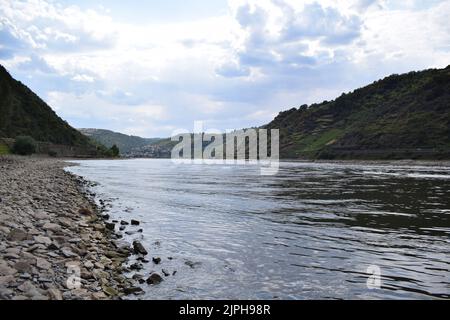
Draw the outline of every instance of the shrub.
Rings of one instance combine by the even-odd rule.
[[[17,137],[13,146],[13,151],[15,154],[24,155],[30,155],[36,152],[37,146],[37,145],[36,141],[32,138],[28,136],[19,136],[21,137]]]
[[[110,149],[111,155],[114,157],[118,157],[120,153],[119,148],[114,144]]]
[[[49,150],[51,151],[48,151],[48,155],[51,157],[57,157],[57,152],[53,150]]]

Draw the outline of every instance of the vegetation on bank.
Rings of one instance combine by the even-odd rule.
[[[65,154],[71,149],[77,152],[70,156],[96,157],[111,156],[109,149],[100,147],[91,140],[72,127],[65,121],[60,118],[48,105],[27,87],[20,82],[12,78],[5,68],[0,65],[0,138],[9,138],[14,139],[25,136],[30,137],[40,143],[54,144],[56,149],[61,150],[61,146],[67,146]],[[9,152],[8,148],[4,144],[0,151],[0,154]],[[50,149],[48,152],[50,156],[59,156],[58,152]]]
[[[37,149],[37,144],[35,140],[31,137],[27,136],[18,136],[15,141],[12,149],[13,153],[24,156],[29,155],[36,153]]]
[[[389,76],[370,85],[342,95],[335,100],[309,106],[305,105],[282,112],[264,128],[280,129],[280,154],[282,158],[320,158],[324,159],[347,158],[389,159],[406,158],[450,158],[450,66],[444,69],[436,69]]]
[[[91,128],[87,129],[78,129],[81,133],[100,144],[101,144],[108,148],[112,148],[115,144],[119,148],[121,153],[124,154],[128,153],[134,149],[136,149],[144,147],[159,141],[162,139],[156,138],[144,138],[136,136],[126,135],[124,134],[102,129],[94,129]]]
[[[6,155],[11,153],[10,149],[9,148],[6,144],[0,142],[0,155]]]

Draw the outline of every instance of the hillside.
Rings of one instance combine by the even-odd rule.
[[[433,69],[400,75],[392,75],[360,89],[344,94],[332,101],[325,101],[319,104],[305,105],[282,112],[263,128],[280,128],[280,154],[282,158],[300,159],[305,158],[321,158],[325,159],[344,158],[392,159],[409,158],[450,158],[450,66],[444,69]]]
[[[102,129],[82,128],[83,129],[78,129],[81,133],[87,136],[97,142],[100,143],[109,148],[115,144],[119,149],[122,154],[128,153],[132,150],[138,148],[144,147],[148,145],[161,140],[157,138],[144,138],[136,136],[127,135],[120,133]]]
[[[33,137],[36,141],[49,142],[55,144],[82,147],[94,147],[89,139],[73,128],[68,123],[63,120],[41,99],[21,82],[14,80],[4,67],[0,65],[0,138],[14,138],[21,135],[27,135]]]

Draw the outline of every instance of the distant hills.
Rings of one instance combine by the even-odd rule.
[[[450,159],[450,66],[444,69],[433,69],[399,75],[392,75],[349,93],[344,94],[332,101],[325,101],[319,104],[305,105],[282,112],[272,121],[261,128],[280,129],[280,157],[284,159]],[[144,139],[99,131],[99,134],[87,134],[107,146],[113,143],[123,144],[122,148],[128,156],[149,157],[170,157],[170,151],[175,143],[167,139]]]
[[[91,139],[109,148],[115,145],[119,148],[121,155],[125,157],[138,157],[161,158],[170,158],[172,148],[176,143],[173,142],[168,138],[163,139],[159,138],[144,138],[137,136],[128,135],[108,130],[88,128],[77,129]]]
[[[280,154],[282,158],[303,159],[351,159],[355,158],[378,159],[427,158],[434,159],[450,159],[450,66],[444,69],[435,69],[390,76],[355,91],[345,94],[332,101],[325,101],[319,104],[305,105],[282,112],[263,128],[280,128]]]
[[[108,130],[100,129],[86,128],[82,128],[78,129],[81,133],[102,144],[108,148],[110,148],[115,144],[119,149],[122,154],[129,153],[131,150],[147,146],[162,139],[156,138],[144,138],[136,136],[127,135]]]
[[[280,157],[286,159],[450,159],[450,66],[444,69],[435,69],[390,76],[349,93],[343,94],[335,100],[309,105],[304,105],[281,112],[275,119],[261,128],[280,129]],[[4,67],[0,66],[0,138],[14,138],[21,135],[27,135],[46,145],[42,150],[52,151],[52,145],[67,146],[71,148],[59,148],[57,151],[69,155],[75,152],[93,155],[104,155],[112,145],[116,144],[125,157],[170,157],[171,149],[176,143],[166,139],[137,137],[100,129],[84,129],[76,130],[63,120],[42,100],[22,83],[13,79]],[[1,149],[2,154],[8,149]]]
[[[41,99],[27,87],[20,82],[12,78],[5,68],[0,64],[0,137],[7,138],[14,138],[21,135],[25,135],[30,136],[39,141],[71,146],[89,147],[93,146],[92,142],[62,119]]]

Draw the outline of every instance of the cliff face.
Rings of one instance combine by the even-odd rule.
[[[31,136],[38,141],[70,146],[89,147],[93,146],[89,139],[73,128],[68,123],[63,120],[41,99],[28,88],[20,82],[13,79],[4,67],[0,65],[0,137],[14,138],[21,135]]]
[[[379,159],[402,158],[450,158],[450,66],[444,69],[434,69],[400,75],[393,75],[365,87],[341,96],[335,100],[309,106],[305,105],[281,113],[264,128],[280,128],[280,153],[282,158],[368,158]]]

